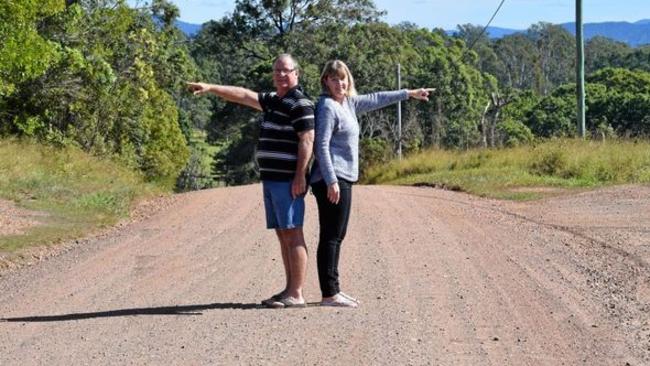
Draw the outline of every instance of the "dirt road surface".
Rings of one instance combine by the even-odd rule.
[[[261,186],[253,185],[196,192],[177,196],[169,207],[40,263],[1,274],[0,285],[0,365],[546,365],[650,365],[650,187],[628,186],[564,195],[533,202],[505,202],[428,188],[379,186],[355,186],[352,217],[341,260],[342,289],[363,301],[359,309],[320,308],[315,259],[317,223],[314,197],[309,195],[306,228],[310,259],[305,296],[312,305],[305,309],[263,309],[258,302],[284,286],[279,246],[273,232],[264,230]]]

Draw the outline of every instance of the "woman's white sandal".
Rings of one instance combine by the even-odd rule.
[[[356,308],[360,305],[358,303],[344,296],[343,297],[340,293],[336,295],[331,299],[323,300],[322,300],[320,304],[322,306],[343,307]]]
[[[358,303],[356,304],[360,304],[360,301],[357,299],[343,292],[339,292],[338,294],[352,301]]]

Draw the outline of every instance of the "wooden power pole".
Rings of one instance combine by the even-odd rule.
[[[577,115],[578,131],[581,137],[585,138],[586,134],[585,119],[585,86],[584,67],[585,63],[584,58],[584,47],[583,24],[583,17],[582,0],[576,0],[576,33],[577,55],[576,73],[577,77],[576,81],[577,87]]]
[[[398,131],[398,137],[397,135],[398,143],[398,156],[399,160],[402,160],[402,120],[401,105],[401,101],[398,101],[397,108]],[[397,90],[401,90],[401,67],[400,63],[397,63]]]

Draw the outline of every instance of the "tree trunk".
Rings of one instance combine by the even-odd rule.
[[[442,127],[442,102],[440,97],[436,98],[437,111],[436,115],[432,120],[431,143],[434,148],[440,148],[440,135]]]
[[[487,116],[488,112],[490,108],[491,102],[488,102],[483,111],[480,123],[481,137],[481,146],[484,148],[488,147],[487,146],[487,132],[488,128],[486,124]]]
[[[496,127],[500,113],[500,108],[496,110],[496,111],[490,125],[489,140],[490,138],[490,147],[494,148],[496,143],[495,133]]]

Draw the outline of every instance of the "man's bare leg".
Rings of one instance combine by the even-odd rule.
[[[287,244],[286,246],[286,241],[283,237],[283,230],[276,229],[276,233],[280,244],[281,250],[282,259],[285,272],[285,288],[280,293],[286,294],[290,286],[291,272],[289,257],[289,249]]]
[[[291,297],[299,302],[304,302],[303,289],[306,278],[307,262],[308,259],[307,248],[305,244],[302,228],[278,230],[280,239],[287,250],[290,277],[288,279],[287,296]]]

